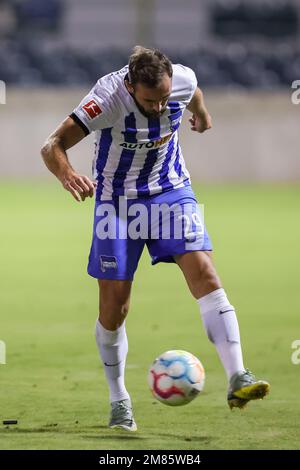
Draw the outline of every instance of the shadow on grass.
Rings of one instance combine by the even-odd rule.
[[[120,434],[123,432],[117,433],[117,430],[115,434],[103,435],[98,435],[98,436],[94,434],[92,435],[86,435],[80,436],[81,438],[86,439],[93,439],[102,440],[113,440],[111,439],[118,440],[126,440],[130,441],[135,440],[144,440],[148,438],[136,434],[136,433],[131,434],[125,433],[127,434]]]
[[[147,438],[135,433],[130,433],[124,430],[114,429],[116,430],[108,430],[106,426],[94,426],[86,427],[83,429],[72,429],[44,426],[46,427],[32,428],[7,428],[0,429],[0,435],[27,434],[36,434],[40,433],[57,434],[69,434],[78,435],[78,437],[86,439],[96,439],[101,440],[105,439],[134,440],[141,440]],[[88,432],[92,429],[99,430],[99,434],[86,435],[86,432]],[[105,434],[104,435],[103,430],[106,430]]]
[[[46,425],[38,428],[18,428],[20,427],[12,428],[6,427],[0,430],[0,435],[27,434],[36,434],[40,433],[55,434],[65,434],[76,435],[82,439],[109,440],[113,439],[126,441],[125,440],[131,441],[136,440],[150,440],[154,437],[148,431],[144,435],[139,432],[135,433],[130,433],[124,430],[119,429],[109,430],[105,425],[99,425],[85,426],[82,430],[79,425],[77,429],[64,428]],[[177,441],[194,443],[196,442],[208,444],[215,440],[210,436],[188,435],[179,435],[167,433],[155,433],[155,436],[163,439],[172,439]],[[99,433],[89,434],[91,430],[99,431]]]
[[[187,435],[185,436],[183,435],[179,435],[167,433],[155,433],[155,436],[161,437],[166,439],[170,439],[171,438],[175,440],[179,440],[187,442],[196,442],[194,441],[208,443],[214,440],[211,436]]]

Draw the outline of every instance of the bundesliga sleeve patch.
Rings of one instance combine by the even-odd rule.
[[[92,99],[84,105],[83,104],[83,109],[87,115],[88,115],[89,119],[93,119],[102,113],[102,111],[101,109],[94,99]]]

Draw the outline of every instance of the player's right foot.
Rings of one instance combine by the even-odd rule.
[[[124,400],[116,401],[111,403],[111,413],[109,425],[110,428],[116,428],[123,429],[127,431],[137,431],[137,426],[134,420],[131,402],[128,398]]]
[[[270,387],[269,383],[261,380],[257,381],[252,373],[248,369],[244,370],[246,371],[238,372],[231,377],[230,382],[227,398],[228,404],[231,410],[235,407],[243,409],[250,400],[262,399],[269,393]]]

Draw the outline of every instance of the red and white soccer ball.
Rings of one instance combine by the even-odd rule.
[[[205,381],[205,373],[204,368],[200,361],[195,356],[188,352],[179,350],[171,350],[162,354],[154,361],[149,370],[148,378],[148,382],[151,391],[154,397],[161,402],[167,405],[174,406],[184,405],[192,401],[203,389]]]

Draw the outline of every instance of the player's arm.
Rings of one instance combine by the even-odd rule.
[[[205,105],[204,100],[203,94],[200,88],[197,87],[193,96],[187,107],[187,108],[193,115],[189,120],[191,124],[191,130],[202,133],[212,127],[212,122],[211,117]]]
[[[60,125],[47,139],[41,150],[41,154],[47,167],[59,180],[65,189],[71,193],[75,200],[80,201],[80,200],[84,201],[87,196],[93,197],[96,183],[92,181],[86,176],[77,174],[69,162],[66,151],[82,140],[86,135],[82,127],[78,124],[70,117],[67,117]]]

